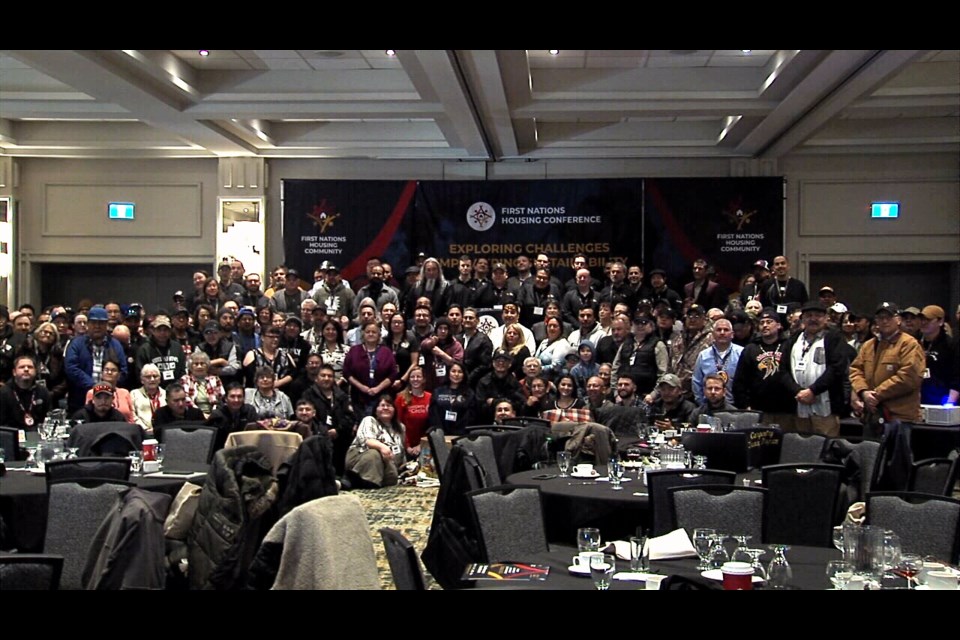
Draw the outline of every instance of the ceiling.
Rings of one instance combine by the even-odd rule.
[[[707,158],[777,159],[789,154],[877,154],[943,152],[960,153],[960,50],[560,50],[556,56],[545,50],[399,50],[391,57],[383,50],[212,50],[205,58],[196,50],[0,50],[0,155],[22,157],[122,158],[213,157],[418,159],[496,161],[550,159]]]

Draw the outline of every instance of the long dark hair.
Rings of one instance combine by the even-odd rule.
[[[382,401],[386,401],[390,406],[394,408],[394,414],[391,423],[386,426],[396,433],[401,434],[403,430],[400,422],[397,416],[398,414],[394,401],[394,397],[389,393],[383,393],[376,397],[373,405],[374,407],[373,416],[379,423],[380,421],[376,414],[376,409]]]
[[[343,345],[344,343],[343,332],[342,325],[338,322],[332,319],[328,319],[322,324],[320,333],[322,338],[325,344],[326,339],[322,337],[325,330],[328,325],[332,325],[335,329],[336,333],[336,340],[339,345]]]

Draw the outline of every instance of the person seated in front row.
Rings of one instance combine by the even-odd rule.
[[[127,422],[127,418],[113,406],[115,389],[111,382],[100,382],[91,387],[92,399],[71,417],[74,421],[86,423],[103,422]]]
[[[651,415],[654,419],[654,424],[661,429],[667,429],[676,428],[679,424],[692,422],[691,416],[697,407],[692,402],[684,398],[682,384],[678,376],[669,372],[661,377],[657,387],[659,399],[651,406]]]
[[[169,385],[166,390],[167,405],[160,408],[154,413],[153,424],[155,430],[162,425],[178,422],[189,422],[202,423],[206,420],[201,410],[188,405],[186,392],[182,384],[176,382]]]
[[[690,422],[697,423],[701,416],[713,416],[716,412],[731,411],[737,411],[737,408],[726,399],[726,381],[720,374],[708,374],[704,380],[704,402],[690,415]]]
[[[360,488],[367,487],[377,488],[397,485],[400,471],[406,461],[405,450],[405,427],[396,419],[396,411],[393,400],[389,394],[384,394],[377,397],[373,414],[362,419],[358,427],[356,435],[347,452],[346,461],[346,468],[353,486]]]

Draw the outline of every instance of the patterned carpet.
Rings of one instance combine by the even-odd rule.
[[[393,590],[394,586],[379,530],[382,526],[392,528],[401,532],[413,545],[419,555],[426,544],[434,506],[439,489],[435,487],[431,488],[408,486],[396,486],[379,489],[357,490],[350,492],[359,498],[367,515],[377,557],[378,569],[382,588]],[[425,569],[424,574],[429,589],[439,589]]]

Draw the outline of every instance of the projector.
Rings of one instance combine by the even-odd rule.
[[[923,422],[927,424],[938,425],[960,425],[960,407],[954,406],[928,405],[921,405]]]

